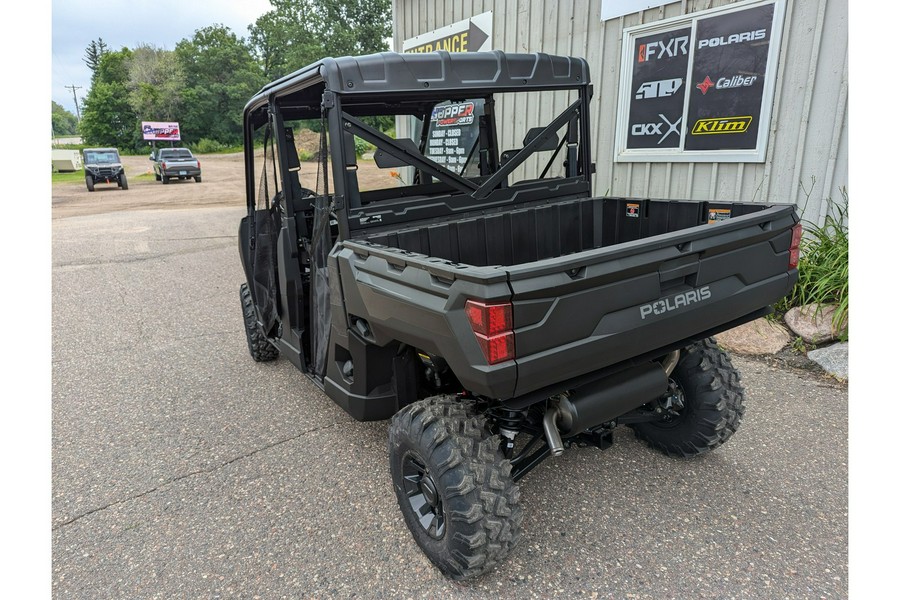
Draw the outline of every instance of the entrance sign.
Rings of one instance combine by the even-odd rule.
[[[492,50],[492,10],[463,20],[433,31],[418,35],[402,42],[402,52],[429,52],[443,50],[450,52],[469,52],[488,51]]]

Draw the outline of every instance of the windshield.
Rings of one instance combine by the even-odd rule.
[[[164,150],[160,151],[160,158],[168,159],[172,160],[181,159],[192,159],[193,157],[189,150],[183,149],[179,149],[177,150]]]
[[[84,160],[86,164],[116,163],[120,162],[117,151],[113,150],[95,151],[97,150],[86,150],[84,153]]]

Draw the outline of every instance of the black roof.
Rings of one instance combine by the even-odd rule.
[[[250,111],[265,103],[268,95],[284,96],[318,84],[324,84],[324,88],[342,94],[348,99],[369,95],[438,93],[451,90],[521,91],[555,89],[566,89],[589,84],[589,67],[583,58],[554,56],[543,53],[521,54],[509,54],[496,50],[489,52],[467,53],[449,53],[445,51],[426,53],[382,53],[355,57],[325,58],[265,86],[248,102],[245,111]]]

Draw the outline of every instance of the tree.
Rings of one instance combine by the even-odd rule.
[[[184,140],[197,141],[203,136],[226,144],[239,142],[242,138],[242,118],[243,108],[247,101],[265,82],[262,70],[242,38],[238,38],[228,27],[217,24],[197,30],[191,39],[184,39],[176,45],[175,54],[187,83],[183,91],[182,134]]]
[[[77,134],[78,122],[76,116],[54,101],[52,101],[51,114],[52,132],[54,136],[73,135]]]
[[[127,84],[129,80],[128,67],[132,53],[127,47],[117,52],[106,52],[102,57],[93,76],[91,88],[84,100],[80,130],[85,143],[91,145],[125,148],[136,148],[140,143],[140,134],[136,116],[129,100]]]
[[[100,37],[97,41],[92,40],[85,50],[85,55],[83,59],[92,72],[92,78],[94,73],[95,75],[103,56],[108,52],[107,46]]]
[[[141,45],[134,50],[128,65],[128,80],[129,100],[134,111],[140,120],[178,120],[185,80],[183,70],[173,51],[157,48],[151,45]]]
[[[256,56],[269,80],[283,76],[326,56],[336,56],[366,54],[388,50],[386,40],[391,34],[391,0],[270,0],[273,9],[260,17],[250,27],[250,43]]]

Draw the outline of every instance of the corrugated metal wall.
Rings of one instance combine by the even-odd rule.
[[[596,93],[592,102],[593,155],[598,167],[593,186],[596,194],[703,200],[708,199],[787,202],[796,203],[807,220],[821,224],[830,199],[841,201],[841,189],[848,186],[847,61],[848,51],[847,2],[843,0],[788,0],[787,5],[766,163],[614,163],[613,156],[623,28],[735,3],[727,0],[684,0],[604,22],[600,20],[600,0],[394,0],[394,47],[400,49],[403,40],[487,11],[493,11],[493,48],[510,52],[543,52],[587,57]],[[514,110],[532,125],[540,110],[561,110],[563,98],[554,98],[554,102],[538,105],[530,99]],[[514,147],[524,136],[524,120],[516,119],[517,129],[502,140],[504,148]]]

